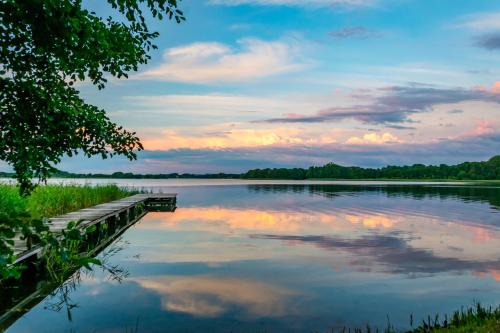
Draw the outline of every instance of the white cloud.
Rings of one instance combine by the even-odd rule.
[[[348,7],[361,6],[366,6],[374,4],[376,0],[210,0],[209,2],[212,4],[232,6],[243,5],[248,4],[253,5],[284,6],[299,6],[303,7],[312,6],[344,6]]]
[[[456,26],[459,27],[463,27],[475,30],[493,30],[500,29],[500,12],[492,12],[490,13],[480,13],[468,15],[461,18]]]
[[[210,42],[201,42],[168,49],[164,53],[164,62],[157,67],[145,71],[135,77],[141,79],[153,79],[167,81],[174,81],[198,83],[219,82],[231,82],[246,81],[301,70],[306,66],[300,61],[298,49],[292,45],[279,41],[267,41],[248,38],[237,41],[240,47],[236,50],[222,43]]]

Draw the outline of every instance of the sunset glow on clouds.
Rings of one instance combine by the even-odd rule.
[[[164,131],[160,137],[156,136],[149,138],[146,135],[142,141],[146,149],[157,150],[163,150],[185,148],[196,149],[207,148],[211,149],[228,148],[244,148],[253,147],[289,145],[313,145],[333,143],[337,141],[326,133],[315,136],[311,136],[304,133],[299,129],[295,128],[252,129],[247,128],[243,129],[231,129],[230,124],[227,131],[206,132],[210,129],[201,130],[199,135],[181,134],[174,131]]]
[[[115,171],[180,172],[216,171],[239,172],[255,167],[300,167],[335,162],[342,164],[379,167],[387,164],[428,163],[456,163],[468,160],[484,160],[500,152],[500,55],[499,30],[500,4],[484,0],[471,2],[446,0],[433,5],[432,13],[419,1],[354,0],[350,1],[324,0],[303,1],[281,0],[245,1],[199,1],[181,3],[188,21],[180,25],[159,24],[155,27],[161,34],[150,63],[131,75],[129,80],[112,80],[101,93],[88,84],[80,85],[82,93],[90,102],[106,109],[112,119],[137,133],[146,147],[141,163],[125,163],[119,159],[107,161],[105,168]],[[98,170],[104,166],[95,160],[65,159],[60,167],[69,171]]]
[[[366,134],[361,138],[357,137],[353,137],[349,138],[346,142],[348,144],[380,144],[397,143],[401,141],[395,136],[387,132],[386,132],[382,134],[372,133]]]
[[[492,92],[498,94],[500,94],[500,81],[498,81],[494,83],[491,89]]]

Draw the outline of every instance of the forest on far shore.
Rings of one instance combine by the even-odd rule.
[[[333,163],[329,163],[323,166],[312,166],[307,169],[299,168],[290,168],[256,169],[250,170],[240,176],[241,178],[248,179],[294,179],[298,180],[303,179],[440,179],[463,180],[500,180],[500,154],[491,158],[487,161],[475,162],[466,162],[455,165],[448,165],[444,164],[436,165],[430,165],[416,164],[408,166],[388,166],[380,168],[365,168],[353,166],[343,166]]]

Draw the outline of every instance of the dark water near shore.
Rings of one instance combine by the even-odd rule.
[[[345,326],[360,327],[368,324],[385,327],[388,317],[395,327],[409,328],[411,313],[416,321],[429,315],[448,313],[476,300],[486,305],[500,304],[500,188],[482,188],[439,186],[317,185],[254,185],[169,187],[162,190],[178,193],[178,209],[173,213],[148,213],[109,248],[118,250],[108,255],[107,264],[128,272],[118,280],[97,268],[92,274],[82,273],[75,285],[68,284],[64,294],[61,289],[35,306],[9,328],[9,332],[122,332],[201,332],[324,332]]]

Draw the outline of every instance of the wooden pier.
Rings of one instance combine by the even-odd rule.
[[[161,194],[139,194],[128,197],[107,203],[101,204],[52,218],[48,224],[51,231],[57,233],[65,229],[70,222],[75,221],[75,222],[82,221],[81,228],[83,229],[96,224],[97,233],[104,229],[114,232],[118,232],[132,224],[149,210],[158,211],[174,211],[176,203],[176,194],[171,193],[167,194],[159,193]],[[16,257],[16,263],[38,259],[44,250],[41,246],[31,245],[29,241],[19,239],[15,240],[14,249],[14,253]]]
[[[80,227],[84,229],[92,225],[96,225],[96,232],[90,235],[89,243],[93,248],[87,253],[93,256],[97,255],[149,211],[161,211],[174,212],[176,207],[176,194],[139,194],[66,214],[50,219],[50,230],[57,233],[66,228],[71,221],[82,221]],[[51,280],[37,279],[38,273],[33,273],[37,276],[29,275],[20,282],[23,288],[5,288],[2,292],[0,306],[0,333],[5,330],[31,308],[40,302],[48,295],[53,294],[59,284]],[[44,250],[41,246],[31,246],[25,241],[20,239],[15,242],[16,263],[23,262],[28,264],[36,262],[42,255]]]

